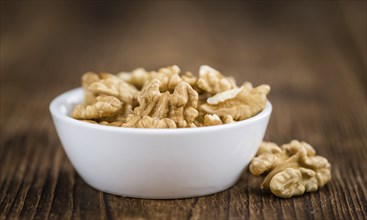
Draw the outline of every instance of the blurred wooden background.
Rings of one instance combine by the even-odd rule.
[[[1,92],[0,219],[8,218],[41,219],[47,218],[106,219],[117,217],[128,219],[295,219],[362,219],[367,216],[366,79],[366,21],[367,1],[304,1],[298,2],[284,1],[238,2],[203,1],[197,2],[141,1],[137,2],[31,1],[1,1]],[[241,82],[247,80],[255,84],[268,83],[272,88],[270,99],[275,106],[265,139],[281,144],[294,139],[304,140],[314,145],[319,154],[327,157],[332,164],[333,180],[318,192],[286,200],[261,192],[259,186],[262,178],[250,176],[247,169],[236,185],[226,191],[205,197],[177,200],[144,200],[120,197],[99,192],[86,185],[75,172],[64,153],[52,123],[48,107],[51,100],[60,93],[79,86],[81,74],[89,70],[115,73],[141,66],[150,69],[154,69],[176,63],[184,70],[196,72],[201,64],[208,64],[228,75],[233,75]]]

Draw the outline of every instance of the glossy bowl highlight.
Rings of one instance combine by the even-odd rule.
[[[83,122],[70,117],[73,108],[83,100],[83,90],[79,88],[67,92],[55,98],[49,106],[56,129],[67,156],[80,176],[91,186],[103,192],[129,197],[159,199],[168,199],[200,196],[215,193],[227,189],[236,182],[245,168],[256,153],[265,133],[272,108],[271,102],[267,102],[265,109],[257,115],[246,120],[230,124],[215,126],[195,128],[163,129],[150,129],[113,127]]]

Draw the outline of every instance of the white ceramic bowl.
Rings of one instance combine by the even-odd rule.
[[[68,157],[78,173],[89,185],[101,191],[113,194],[130,197],[158,199],[168,199],[200,196],[215,193],[231,187],[238,179],[245,168],[256,153],[264,135],[273,106],[268,102],[264,110],[253,118],[230,124],[198,128],[164,129],[149,129],[112,127],[78,121],[69,116],[74,106],[83,100],[83,90],[79,88],[67,92],[54,99],[49,106],[57,132]]]

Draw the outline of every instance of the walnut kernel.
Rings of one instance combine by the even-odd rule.
[[[255,158],[253,158],[249,167],[250,172],[254,175],[260,175],[267,171],[268,173],[260,187],[269,190],[278,197],[289,198],[293,196],[301,195],[305,192],[312,192],[325,185],[331,178],[331,166],[326,158],[316,155],[316,152],[312,146],[305,142],[301,142],[294,140],[289,143],[278,147],[275,143],[263,142]]]

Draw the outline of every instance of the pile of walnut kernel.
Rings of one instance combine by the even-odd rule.
[[[85,73],[82,77],[82,84],[85,94],[84,103],[77,105],[72,113],[72,117],[88,122],[111,126],[137,128],[188,128],[208,126],[232,123],[252,117],[262,111],[265,107],[270,89],[269,85],[261,85],[254,88],[251,83],[245,82],[241,87],[237,86],[235,80],[231,77],[225,77],[218,71],[206,65],[200,67],[198,77],[189,72],[180,75],[181,70],[178,66],[174,65],[154,71],[147,71],[142,68],[136,69],[129,73],[123,72],[116,75],[105,73],[98,74],[91,72]]]
[[[261,188],[269,190],[278,197],[287,198],[294,196],[301,195],[307,192],[314,192],[331,180],[331,166],[327,159],[321,156],[316,155],[315,149],[307,143],[294,140],[289,143],[285,144],[280,147],[274,143],[270,142],[264,142],[261,144],[256,156],[251,162],[249,169],[253,175],[258,176],[268,171],[267,175],[261,185]]]

